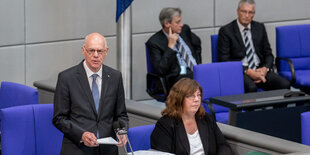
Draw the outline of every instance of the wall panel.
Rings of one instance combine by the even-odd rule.
[[[145,42],[150,38],[150,36],[154,34],[155,33],[146,33],[148,34],[133,35],[133,39],[132,56],[133,54],[132,61],[132,67],[133,65],[132,72],[133,72],[132,77],[132,93],[133,99],[138,100],[150,99],[150,97],[146,92],[146,75],[147,71],[146,66]]]
[[[116,33],[115,12],[116,2],[112,0],[92,0],[88,1],[82,0],[26,0],[26,43],[42,42],[60,40],[79,39],[83,38],[88,34],[92,32],[97,32],[101,33],[105,35],[115,35]]]
[[[213,0],[168,0],[170,1],[164,0],[134,0],[132,8],[132,12],[133,18],[132,16],[133,24],[133,33],[154,32],[160,29],[161,27],[158,17],[160,12],[162,8],[167,7],[180,7],[182,10],[183,23],[189,24],[192,28],[204,27],[208,27],[213,26]]]
[[[24,46],[11,46],[9,47],[4,47],[0,48],[0,81],[7,81],[19,83],[24,84],[25,82],[25,63],[24,54],[25,54],[24,50]]]
[[[202,51],[201,50],[202,54],[201,52],[202,59],[202,63],[208,63],[212,62],[211,47],[211,40],[210,36],[215,33],[213,28],[208,28],[210,29],[200,29],[192,30],[196,35],[200,37],[201,41],[201,45]]]
[[[40,80],[44,80],[53,78],[57,78],[58,73],[81,62],[84,58],[81,51],[81,47],[85,40],[75,40],[77,41],[72,41],[58,42],[42,44],[27,45],[26,48],[27,53],[26,58],[26,66],[27,70],[26,75],[26,85],[32,85],[34,81]],[[115,44],[115,38],[107,38],[107,42],[109,43],[110,48],[108,56],[106,58],[104,63],[116,69],[116,51],[114,46]]]
[[[1,0],[0,3],[0,46],[22,44],[24,41],[24,0]]]

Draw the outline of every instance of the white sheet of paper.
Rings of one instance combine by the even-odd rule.
[[[134,151],[134,155],[175,155],[170,153],[165,152],[161,152],[161,151],[151,149],[149,150],[144,150]],[[128,155],[132,155],[132,153],[128,153]]]
[[[110,144],[115,145],[119,143],[114,139],[111,137],[105,137],[107,138],[103,138],[97,139],[98,144]]]

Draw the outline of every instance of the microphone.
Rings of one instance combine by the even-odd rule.
[[[120,129],[120,123],[118,121],[114,121],[116,122],[113,122],[113,128],[116,134],[117,134],[117,133]]]
[[[127,123],[122,120],[120,120],[119,123],[120,126],[119,135],[124,135],[128,133],[127,130]]]

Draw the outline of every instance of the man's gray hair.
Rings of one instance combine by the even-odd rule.
[[[238,9],[240,9],[241,5],[245,3],[248,4],[256,6],[255,5],[255,0],[240,0],[238,4]]]
[[[163,8],[160,13],[159,16],[159,20],[163,28],[164,28],[164,22],[166,21],[170,23],[172,21],[173,17],[177,16],[181,16],[182,11],[180,10],[182,9],[178,8],[166,7],[168,8]]]

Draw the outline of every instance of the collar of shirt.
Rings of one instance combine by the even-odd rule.
[[[102,78],[102,65],[99,71],[95,73],[96,72],[91,71],[86,64],[85,60],[84,59],[83,65],[86,72],[88,78],[89,78],[94,74],[98,74],[98,77]]]
[[[239,28],[240,33],[243,34],[243,30],[246,28],[239,22],[239,19],[237,19],[237,24]],[[250,30],[251,30],[251,23],[250,23],[247,28]],[[242,36],[243,36],[243,35],[242,34]]]
[[[168,39],[168,34],[162,29],[162,31],[165,35]]]

